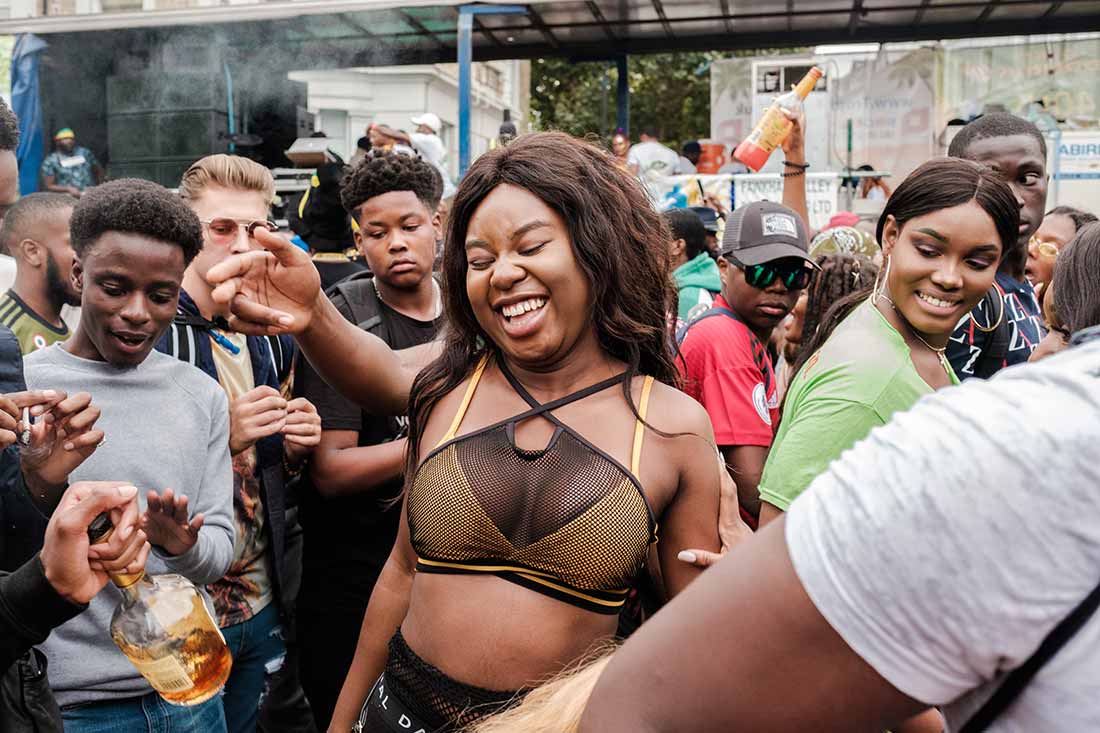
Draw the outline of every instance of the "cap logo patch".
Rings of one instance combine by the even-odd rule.
[[[784,236],[797,237],[797,226],[795,218],[790,215],[782,213],[764,213],[762,216],[762,232],[764,236],[780,235]]]

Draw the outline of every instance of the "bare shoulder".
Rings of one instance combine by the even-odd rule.
[[[474,374],[470,373],[459,384],[445,394],[433,405],[421,430],[420,453],[421,460],[445,436],[460,408]]]
[[[677,388],[655,381],[651,393],[646,420],[652,428],[670,435],[697,436],[710,444],[714,443],[713,429],[707,412],[697,401]]]

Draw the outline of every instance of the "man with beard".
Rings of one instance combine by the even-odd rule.
[[[17,272],[13,287],[0,297],[0,323],[14,331],[24,355],[68,338],[71,332],[61,316],[63,305],[79,306],[80,298],[71,281],[71,270],[74,254],[70,243],[69,224],[76,199],[66,194],[50,193],[36,193],[23,198],[12,206],[5,217],[0,234],[0,239],[16,262]]]

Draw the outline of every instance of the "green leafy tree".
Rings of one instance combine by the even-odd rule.
[[[683,142],[708,137],[710,124],[710,62],[724,54],[708,52],[683,52],[629,57],[628,71],[631,97],[631,134],[634,141],[642,129],[651,126],[657,127],[662,141],[678,148]],[[616,128],[616,106],[617,70],[614,63],[600,62],[573,63],[563,58],[542,58],[532,64],[531,103],[533,121],[539,130],[560,130],[578,136],[595,135],[606,141]]]

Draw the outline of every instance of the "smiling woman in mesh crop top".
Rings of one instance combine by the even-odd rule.
[[[449,327],[444,353],[417,378],[410,395],[410,451],[404,512],[397,542],[371,598],[355,658],[334,715],[332,729],[348,730],[363,708],[363,730],[458,730],[584,656],[590,648],[613,637],[626,594],[648,572],[660,577],[668,596],[679,592],[699,571],[675,558],[685,547],[719,549],[716,525],[720,475],[710,423],[700,406],[675,388],[677,377],[665,326],[674,298],[666,251],[667,234],[638,184],[619,170],[604,151],[559,133],[526,136],[479,158],[462,181],[453,206],[444,255],[444,295]]]

